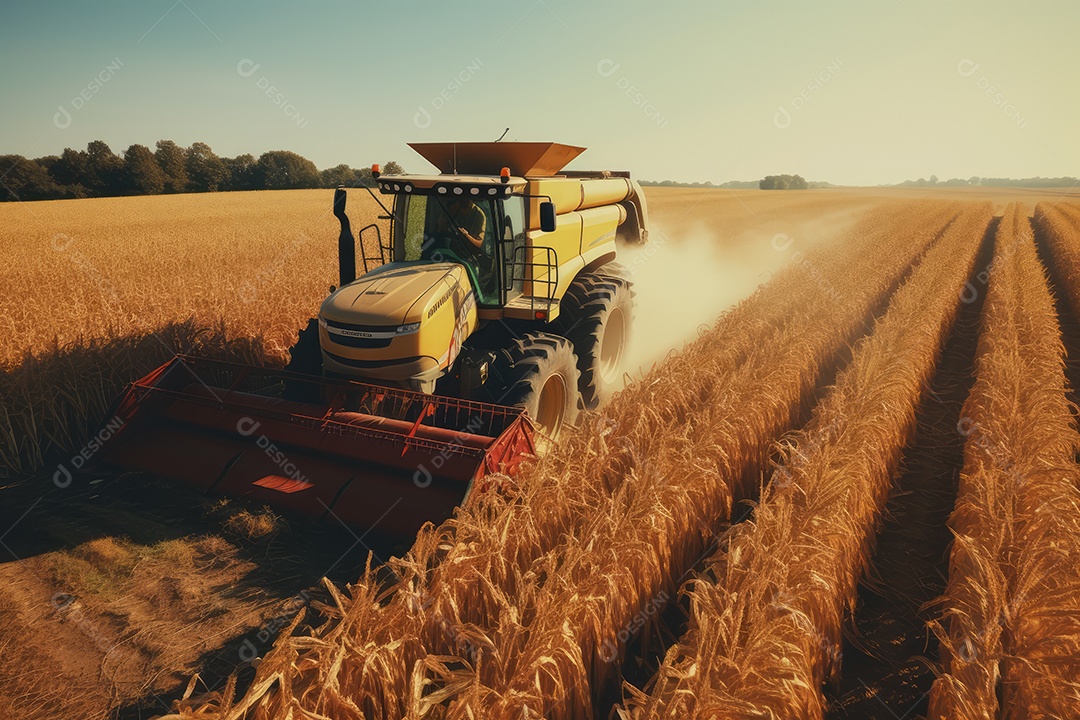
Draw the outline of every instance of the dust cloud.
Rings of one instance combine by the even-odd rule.
[[[726,238],[704,224],[680,228],[676,233],[654,225],[646,246],[620,248],[619,260],[627,269],[635,291],[633,330],[624,365],[629,377],[636,380],[670,352],[693,340],[713,325],[723,313],[751,294],[787,264],[798,263],[810,248],[844,234],[862,213],[846,211],[796,223],[763,223],[758,227]]]

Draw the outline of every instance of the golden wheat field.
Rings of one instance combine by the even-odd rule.
[[[180,351],[277,366],[336,278],[336,227],[327,190],[229,193],[0,204],[0,331],[0,491],[3,495],[0,577],[0,716],[26,718],[314,719],[463,718],[1080,718],[1080,441],[1075,408],[1080,380],[1080,204],[1053,192],[848,189],[776,192],[649,188],[652,242],[621,257],[636,290],[635,343],[624,389],[497,492],[472,494],[449,521],[423,528],[410,547],[371,550],[360,535],[139,474],[97,476],[69,487],[54,482],[55,463],[77,451],[125,385]],[[354,230],[375,221],[380,210],[355,189],[348,202]]]

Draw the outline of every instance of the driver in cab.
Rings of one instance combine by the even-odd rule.
[[[494,288],[494,278],[491,251],[484,243],[487,227],[487,217],[483,210],[472,200],[463,196],[455,196],[443,205],[444,212],[440,212],[436,218],[434,234],[438,237],[459,239],[458,244],[468,251],[469,257],[461,258],[472,264],[477,273],[479,284],[479,294],[482,302],[491,301]],[[451,243],[449,247],[453,249],[455,244]]]
[[[451,199],[445,206],[446,212],[439,215],[436,222],[436,231],[437,235],[452,236],[456,233],[468,241],[476,251],[482,252],[487,220],[483,211],[470,198],[458,196]]]

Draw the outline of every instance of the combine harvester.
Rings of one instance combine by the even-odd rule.
[[[100,454],[104,464],[145,471],[190,483],[207,492],[251,498],[315,517],[335,516],[346,524],[400,540],[410,539],[424,522],[446,520],[489,473],[513,473],[522,459],[573,422],[580,409],[599,407],[616,388],[631,324],[632,294],[623,269],[615,263],[618,242],[637,244],[647,241],[647,209],[641,188],[625,172],[559,172],[585,148],[549,143],[428,143],[410,145],[444,174],[383,176],[372,167],[380,193],[394,198],[390,209],[373,194],[390,222],[390,241],[385,244],[377,223],[359,231],[364,274],[357,279],[356,240],[345,212],[346,190],[335,191],[333,212],[340,221],[339,283],[301,334],[285,371],[179,356],[129,387],[114,411],[124,425]]]

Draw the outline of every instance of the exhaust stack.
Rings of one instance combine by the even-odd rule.
[[[340,222],[341,228],[338,241],[339,265],[339,286],[344,286],[356,280],[356,252],[355,248],[356,242],[351,229],[350,223],[345,211],[347,194],[344,187],[339,187],[335,190],[333,212]]]

